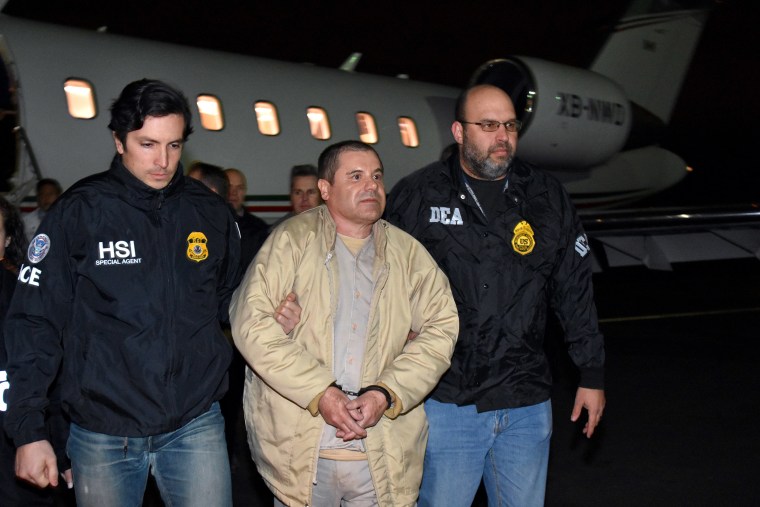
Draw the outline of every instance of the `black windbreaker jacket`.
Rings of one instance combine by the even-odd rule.
[[[591,279],[592,272],[587,239],[569,197],[560,183],[550,175],[515,159],[511,166],[505,186],[506,211],[491,219],[486,218],[467,187],[459,161],[457,154],[446,161],[434,163],[401,180],[391,192],[386,210],[387,219],[412,235],[425,246],[449,278],[460,317],[460,331],[451,366],[431,396],[437,400],[460,405],[475,404],[480,411],[527,406],[545,401],[550,397],[551,376],[544,350],[544,337],[548,305],[554,309],[563,327],[571,358],[580,369],[582,387],[603,388],[604,344],[598,326]]]
[[[45,430],[46,393],[63,357],[63,406],[73,422],[89,430],[110,435],[144,436],[173,431],[205,411],[225,393],[232,349],[219,324],[228,320],[228,304],[240,277],[240,237],[228,204],[199,183],[184,177],[181,165],[169,185],[160,191],[150,188],[128,172],[117,155],[108,171],[79,181],[56,202],[40,225],[18,277],[19,282],[6,321],[5,332],[9,358],[8,372],[11,386],[5,427],[17,446],[49,437]]]

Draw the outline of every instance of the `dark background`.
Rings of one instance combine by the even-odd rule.
[[[609,31],[626,10],[629,0],[561,0],[445,2],[302,2],[290,0],[267,2],[222,0],[213,2],[167,0],[116,2],[85,0],[51,2],[44,0],[10,0],[4,13],[92,29],[106,26],[109,32],[336,68],[355,50],[364,54],[356,71],[384,75],[407,74],[412,79],[463,87],[474,70],[486,60],[511,55],[528,55],[579,67],[588,67]],[[661,206],[703,205],[760,202],[760,171],[752,150],[760,135],[760,106],[756,33],[760,15],[760,1],[716,0],[709,2],[684,1],[685,6],[710,3],[712,10],[685,81],[663,146],[679,154],[695,171],[685,181],[644,204]]]

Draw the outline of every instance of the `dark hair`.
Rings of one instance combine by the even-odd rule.
[[[59,195],[62,193],[62,188],[60,184],[56,179],[50,178],[41,178],[36,184],[36,191],[38,195],[42,187],[49,185],[55,187]]]
[[[320,179],[326,179],[330,184],[334,183],[334,177],[338,167],[338,161],[341,154],[347,151],[368,151],[374,153],[379,160],[380,158],[376,151],[369,145],[363,142],[354,140],[348,140],[328,146],[320,155],[318,161],[318,175]]]
[[[215,165],[202,162],[194,162],[188,171],[188,175],[194,171],[198,171],[200,174],[200,181],[209,188],[217,193],[226,200],[229,192],[229,181],[224,171],[221,167]]]
[[[20,215],[16,207],[0,195],[0,215],[2,215],[3,223],[6,236],[11,239],[10,243],[5,250],[5,258],[17,268],[24,256],[24,252],[27,242],[25,237],[24,228]]]
[[[180,91],[158,80],[143,79],[129,84],[122,90],[120,95],[111,105],[111,120],[108,126],[122,143],[126,143],[127,132],[142,129],[146,116],[161,117],[173,114],[181,114],[184,119],[185,126],[182,140],[186,140],[192,132],[191,114],[187,99]]]
[[[301,165],[296,165],[292,167],[290,177],[291,184],[296,177],[311,176],[318,177],[318,172],[316,167],[312,164],[303,164]]]

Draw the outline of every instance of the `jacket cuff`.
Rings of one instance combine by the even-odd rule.
[[[13,441],[16,448],[26,444],[43,440],[51,442],[50,432],[45,421],[44,411],[38,410],[31,410],[25,413],[21,413],[16,411],[10,412],[6,412],[4,421],[6,432]],[[13,418],[9,421],[9,415]]]
[[[33,430],[29,431],[26,431],[20,434],[14,435],[13,442],[16,448],[20,447],[27,444],[39,441],[50,441],[50,437],[47,431],[43,428]]]
[[[383,414],[390,419],[395,419],[403,410],[403,404],[399,398],[394,391],[387,386],[387,384],[381,382],[377,382],[376,385],[380,386],[387,390],[391,394],[392,404]]]
[[[604,390],[604,368],[580,368],[580,378],[579,387]]]

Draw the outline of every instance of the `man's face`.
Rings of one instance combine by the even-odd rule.
[[[182,152],[184,129],[185,125],[183,116],[178,114],[171,114],[162,117],[146,116],[142,129],[128,132],[124,144],[114,135],[115,144],[117,151],[122,157],[123,164],[131,174],[150,187],[156,189],[161,189],[167,186],[176,172]]]
[[[297,176],[293,178],[291,187],[290,198],[294,213],[299,214],[315,207],[321,203],[321,199],[317,183],[317,176]]]
[[[338,231],[344,234],[350,230],[367,229],[381,217],[385,207],[385,193],[383,179],[383,169],[379,159],[372,151],[344,151],[339,158],[338,167],[332,184],[322,178],[318,182],[321,195],[338,227]]]
[[[43,211],[48,211],[48,210],[60,195],[55,185],[46,184],[41,186],[37,195],[37,203],[39,208]]]
[[[460,145],[460,161],[465,172],[478,179],[495,180],[505,176],[514,155],[517,144],[517,132],[507,132],[506,128],[501,124],[495,132],[484,132],[479,125],[465,124],[455,121],[451,129],[456,140]],[[516,119],[515,110],[509,97],[502,91],[494,87],[484,87],[470,93],[464,108],[464,121],[473,122],[481,122],[487,120],[504,122]]]
[[[237,171],[229,170],[225,172],[229,182],[228,201],[235,211],[240,211],[243,209],[247,187],[246,181],[243,175]]]

